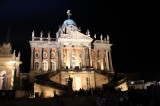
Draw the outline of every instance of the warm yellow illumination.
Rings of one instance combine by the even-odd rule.
[[[80,90],[78,89],[82,88],[81,78],[79,77],[75,77],[75,83],[76,81],[75,90]]]
[[[126,82],[123,83],[115,88],[118,89],[120,88],[122,92],[123,91],[129,90],[128,89],[128,87]]]
[[[16,63],[16,61],[10,61],[7,63],[12,64]]]
[[[72,74],[69,76],[72,78],[75,76]]]
[[[43,86],[36,84],[34,86],[34,93],[38,93],[38,96],[44,97],[45,98],[54,97],[54,90],[55,90],[57,95],[61,95],[62,93],[62,91],[57,89],[52,88],[47,86]]]

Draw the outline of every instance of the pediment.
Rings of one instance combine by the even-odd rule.
[[[85,39],[94,40],[89,36],[84,34],[78,31],[71,31],[70,33],[61,35],[60,38],[73,39]]]

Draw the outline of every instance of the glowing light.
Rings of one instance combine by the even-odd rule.
[[[15,64],[17,62],[15,61],[9,61],[8,64]]]
[[[72,74],[69,76],[72,78],[75,76]]]

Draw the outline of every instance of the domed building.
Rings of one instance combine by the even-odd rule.
[[[50,97],[54,96],[53,92],[56,90],[57,94],[61,94],[65,88],[66,87],[68,86],[68,82],[69,78],[72,78],[72,89],[75,91],[83,88],[85,90],[92,88],[103,88],[103,84],[104,84],[108,83],[111,79],[112,78],[108,75],[114,74],[113,65],[112,67],[111,48],[112,45],[109,40],[109,36],[103,37],[103,35],[100,36],[100,40],[96,40],[96,34],[92,39],[89,30],[87,30],[86,34],[81,33],[80,29],[77,26],[76,22],[75,22],[70,18],[71,14],[69,10],[68,13],[67,11],[68,17],[59,28],[56,34],[56,38],[51,38],[50,33],[48,33],[48,37],[43,37],[43,33],[41,32],[39,37],[36,37],[34,31],[32,33],[32,39],[33,40],[29,41],[31,49],[31,75],[33,75],[32,80],[33,78],[34,84],[34,92],[40,94],[38,95],[42,95],[42,92],[45,97]]]

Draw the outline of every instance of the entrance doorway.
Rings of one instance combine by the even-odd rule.
[[[75,77],[75,81],[76,87],[75,85],[75,90],[80,90],[78,89],[82,88],[81,77]]]

